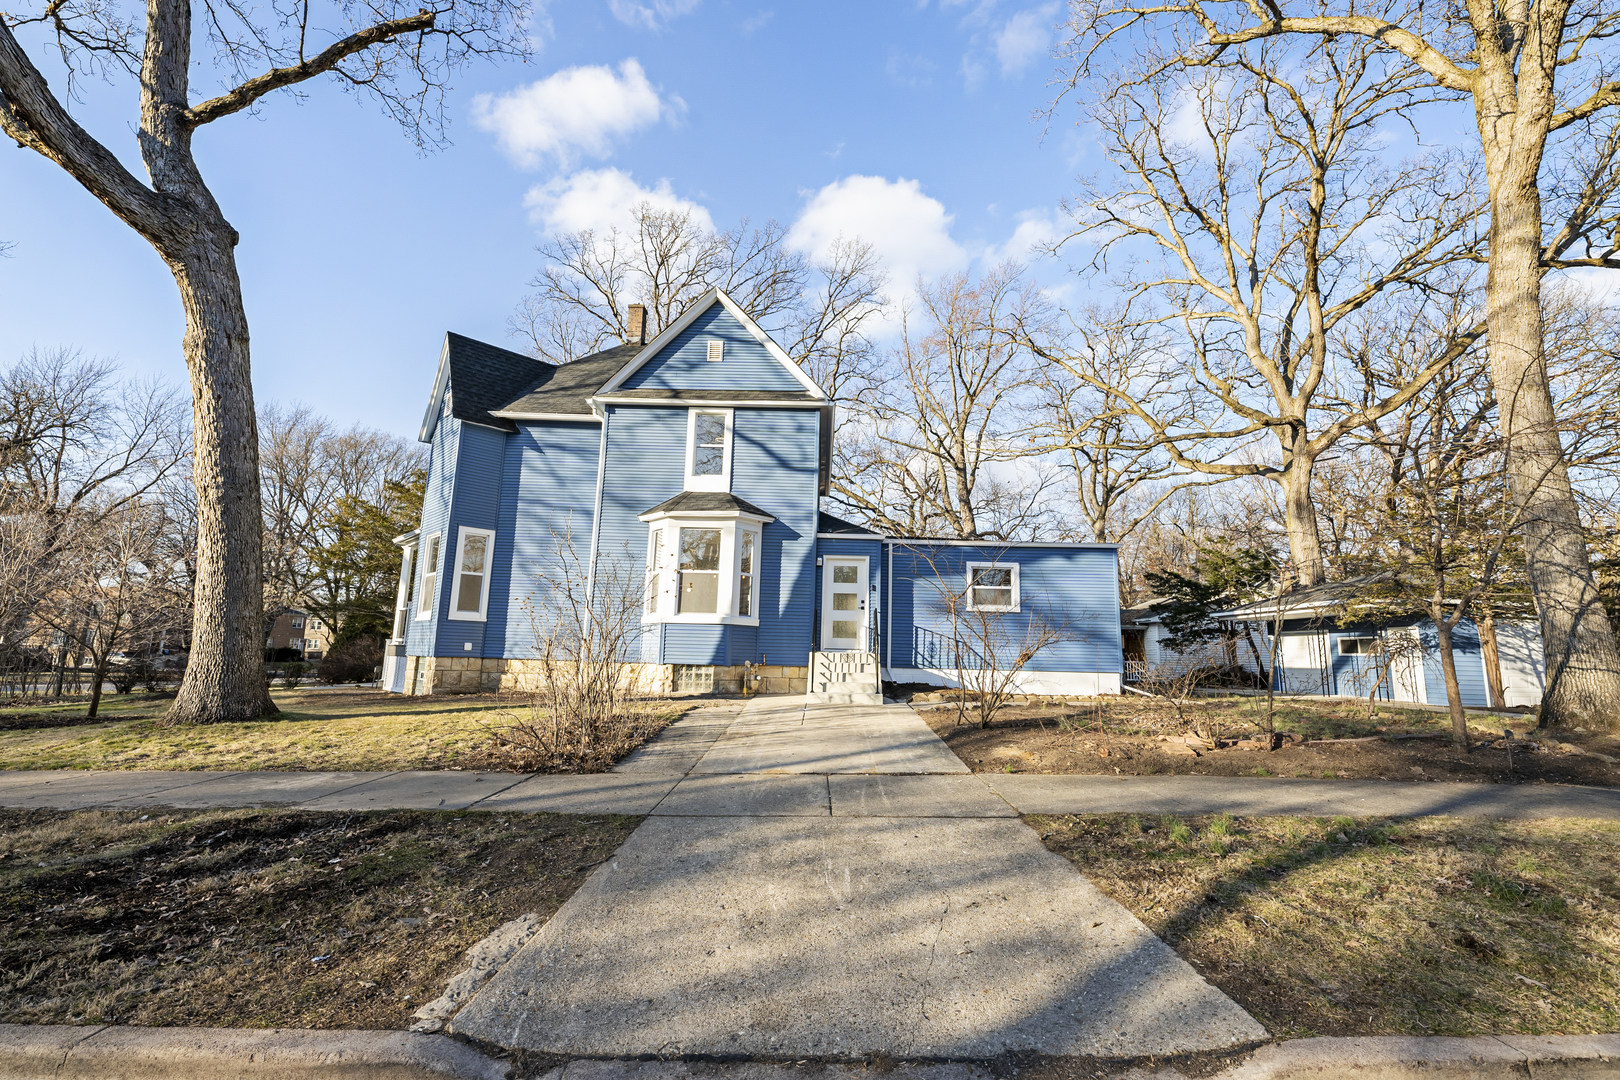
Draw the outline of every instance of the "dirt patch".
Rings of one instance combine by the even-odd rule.
[[[1553,739],[1586,753],[1570,752],[1522,737],[1534,733],[1532,720],[1474,721],[1474,748],[1460,755],[1450,743],[1448,717],[1427,711],[1380,709],[1369,723],[1364,708],[1336,703],[1287,703],[1277,712],[1275,729],[1290,737],[1283,748],[1268,751],[1251,746],[1211,749],[1210,742],[1243,744],[1258,738],[1261,726],[1251,699],[1204,700],[1183,715],[1153,701],[1106,700],[1075,705],[1021,706],[1002,710],[991,728],[957,724],[955,705],[920,709],[935,732],[976,772],[1024,772],[1048,774],[1269,776],[1359,779],[1467,781],[1501,783],[1541,782],[1620,787],[1620,766],[1592,754],[1620,760],[1620,737],[1559,731]],[[1207,737],[1185,742],[1179,740],[1195,731]],[[1514,730],[1516,739],[1503,739],[1503,730]]]
[[[1382,820],[1085,815],[1026,818],[1050,849],[1070,859],[1096,885],[1135,914],[1206,977],[1250,1011],[1273,1036],[1606,1033],[1620,1025],[1620,885],[1616,877],[1620,824],[1594,821],[1497,822],[1436,818]]]
[[[640,820],[621,816],[412,812],[329,814],[275,810],[65,813],[37,810],[0,811],[0,1022],[405,1029],[413,1011],[439,995],[463,966],[462,952],[502,923],[532,911],[549,918],[597,864],[611,855]]]

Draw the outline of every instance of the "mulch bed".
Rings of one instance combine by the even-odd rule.
[[[75,812],[0,809],[0,1022],[388,1029],[409,1027],[413,1011],[441,994],[450,978],[464,969],[463,952],[503,922],[534,911],[548,918],[627,836],[640,819],[606,815],[387,812],[332,814],[279,810]]]
[[[1386,710],[1368,724],[1363,709],[1330,703],[1290,704],[1279,717],[1280,748],[1267,751],[1249,702],[1200,702],[1198,715],[1185,717],[1153,702],[1111,701],[1091,704],[1004,707],[989,728],[957,723],[955,705],[926,707],[920,712],[939,736],[976,772],[1021,772],[1051,774],[1264,776],[1513,783],[1539,782],[1620,787],[1620,766],[1595,756],[1558,750],[1523,737],[1535,733],[1531,717],[1522,721],[1470,718],[1478,744],[1462,755],[1450,743],[1448,718],[1444,714]],[[1552,738],[1589,753],[1620,759],[1620,737],[1559,731]],[[1512,741],[1502,738],[1504,728],[1516,732]]]

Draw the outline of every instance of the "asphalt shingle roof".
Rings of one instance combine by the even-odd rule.
[[[490,416],[523,387],[534,382],[542,371],[553,370],[550,365],[528,356],[481,342],[452,332],[447,334],[447,348],[452,414],[458,419],[515,432],[516,424]]]
[[[708,492],[686,491],[647,510],[642,514],[696,512],[743,512],[774,520],[773,515],[727,492]]]
[[[824,534],[848,534],[868,536],[878,534],[876,530],[869,527],[852,523],[825,512],[818,512],[818,519],[817,532]]]
[[[503,411],[527,413],[566,414],[591,414],[589,399],[626,364],[635,356],[642,346],[625,343],[560,366],[547,365],[544,372],[513,392],[506,401],[495,407]]]

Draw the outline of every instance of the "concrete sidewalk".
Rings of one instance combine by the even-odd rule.
[[[1265,1037],[1262,1027],[1129,914],[1054,854],[906,707],[844,706],[823,710],[768,699],[751,702],[627,842],[450,1021],[447,1030],[502,1045],[566,1055],[863,1056],[992,1057],[1011,1051],[1056,1054],[1160,1054],[1237,1045]]]

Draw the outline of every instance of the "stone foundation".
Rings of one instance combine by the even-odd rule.
[[[513,692],[534,692],[541,688],[540,662],[532,659],[444,656],[438,657],[406,657],[405,695]],[[808,683],[808,668],[770,665],[750,667],[714,665],[714,693],[725,695],[741,695],[745,677],[754,676],[753,694],[804,694]],[[637,680],[637,688],[646,695],[664,697],[674,693],[675,665],[637,664],[629,665]]]

